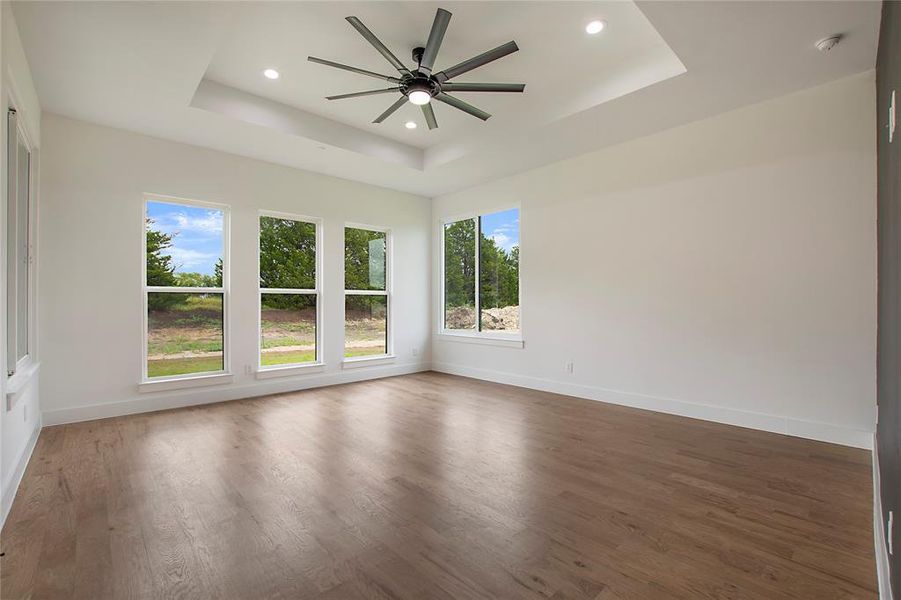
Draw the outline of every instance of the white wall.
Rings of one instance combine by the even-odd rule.
[[[867,73],[650,136],[433,200],[435,241],[439,218],[521,202],[521,274],[524,350],[436,340],[432,346],[435,369],[607,401],[865,447],[871,444],[875,406],[876,244],[874,76]],[[433,245],[433,303],[438,304],[438,245]],[[574,360],[574,373],[564,373],[565,360]]]
[[[407,194],[45,114],[43,124],[41,250],[41,379],[44,422],[48,424],[250,396],[317,385],[419,370],[428,362],[429,330],[430,204],[427,199]],[[231,206],[231,363],[235,378],[234,384],[174,392],[138,393],[142,351],[141,277],[142,201],[144,192],[223,203]],[[323,321],[325,372],[261,381],[245,373],[245,365],[257,365],[257,221],[260,208],[324,218]],[[343,335],[343,228],[346,221],[392,227],[394,251],[394,325],[396,360],[391,364],[342,371]]]
[[[7,225],[6,190],[6,141],[7,137],[6,116],[11,96],[15,98],[17,112],[34,147],[33,160],[39,162],[41,110],[9,2],[3,2],[0,8],[0,90],[0,105],[2,109],[0,116],[0,153],[2,160],[0,171],[0,253],[0,279],[6,280],[6,229]],[[5,520],[40,428],[40,410],[37,378],[30,379],[17,394],[11,410],[7,411],[7,393],[6,369],[2,368],[0,379],[0,499],[0,523]],[[5,328],[6,298],[5,291],[0,294],[0,364],[6,365],[6,333]]]

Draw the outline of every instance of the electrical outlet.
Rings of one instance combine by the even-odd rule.
[[[572,360],[567,360],[569,361],[566,361],[564,369],[566,373],[572,374],[574,369],[574,365]]]
[[[245,375],[251,375],[253,374],[252,367],[250,364],[244,366],[244,371]]]
[[[416,357],[419,356],[419,348],[415,346],[413,347],[412,348],[412,356]]]

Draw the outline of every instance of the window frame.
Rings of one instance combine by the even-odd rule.
[[[282,374],[287,375],[312,369],[316,370],[326,365],[324,358],[322,304],[323,274],[323,218],[269,210],[258,210],[256,222],[256,269],[257,303],[257,378],[265,378]],[[312,362],[262,366],[262,294],[303,294],[316,296],[316,360]],[[314,289],[286,288],[261,288],[260,283],[261,272],[260,267],[261,252],[260,245],[262,217],[267,217],[313,224],[315,228],[315,259]]]
[[[341,352],[342,358],[342,363],[346,368],[350,366],[360,366],[371,363],[389,362],[396,358],[394,347],[393,258],[393,237],[391,228],[358,223],[345,222],[342,228],[342,249],[341,258],[343,285],[342,320],[344,333]],[[386,316],[386,352],[382,354],[356,357],[348,357],[344,356],[346,348],[346,298],[349,295],[385,296],[387,305]],[[347,290],[346,285],[346,277],[344,273],[346,265],[346,228],[366,230],[385,234],[385,290]]]
[[[518,332],[508,332],[492,330],[482,331],[481,325],[480,285],[481,281],[481,220],[483,216],[515,209],[519,211],[520,224],[519,231],[520,252],[522,247],[522,211],[520,203],[513,203],[487,209],[438,218],[439,252],[439,309],[437,313],[437,336],[448,341],[457,341],[518,348],[524,347],[523,336],[522,295],[522,282],[521,261],[518,280],[519,286],[518,292],[520,313],[519,318],[520,326]],[[465,220],[475,220],[475,252],[474,297],[476,304],[476,324],[473,330],[458,330],[446,328],[445,313],[446,309],[445,240],[445,226]]]
[[[17,109],[16,95],[13,89],[7,102],[6,140],[6,184],[4,192],[6,203],[4,214],[6,242],[4,246],[5,299],[4,326],[7,337],[5,351],[6,395],[16,394],[34,374],[38,368],[36,299],[37,295],[37,270],[36,251],[37,221],[36,198],[38,153],[23,113]],[[18,359],[18,333],[19,311],[18,294],[19,290],[17,272],[10,269],[10,243],[9,228],[13,221],[10,217],[10,210],[18,207],[17,198],[10,198],[9,166],[18,165],[18,142],[13,156],[10,152],[10,144],[14,139],[23,143],[28,154],[28,173],[27,220],[25,229],[27,238],[25,320],[27,329],[25,333],[26,354]],[[9,319],[10,299],[15,291],[16,320],[11,328]],[[16,248],[18,248],[18,212],[15,210],[16,238]],[[15,364],[10,364],[10,345],[14,348]],[[11,409],[14,401],[8,400],[6,408]],[[15,124],[15,133],[10,126],[12,120]]]
[[[141,243],[142,341],[141,374],[140,387],[147,389],[174,389],[171,384],[180,382],[187,384],[194,382],[205,383],[208,379],[209,383],[230,382],[232,375],[230,360],[231,326],[229,315],[230,307],[229,289],[230,277],[230,206],[226,204],[150,193],[143,193],[141,205]],[[211,209],[221,211],[223,215],[222,287],[196,287],[148,286],[146,267],[147,228],[146,223],[148,202],[152,202]],[[151,292],[197,294],[209,293],[222,294],[223,312],[223,368],[219,370],[149,378],[147,374],[148,336],[148,297]]]

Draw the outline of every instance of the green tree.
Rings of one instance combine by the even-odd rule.
[[[219,287],[221,284],[221,274],[217,275],[208,275],[195,272],[190,272],[186,273],[175,273],[175,277],[176,281],[175,285],[179,287]]]
[[[447,307],[470,306],[475,306],[475,220],[469,219],[445,225],[445,303]]]
[[[146,223],[146,273],[148,286],[169,286],[176,285],[175,269],[171,257],[167,254],[162,254],[163,250],[172,246],[173,235],[153,229],[154,220],[147,218]]]
[[[493,308],[519,305],[519,247],[514,247],[509,253],[497,245],[494,239],[482,234],[480,242],[480,263],[479,267],[480,281],[480,304],[482,308]]]
[[[355,228],[345,228],[345,289],[370,290],[384,289],[384,273],[386,250],[386,233]]]
[[[505,272],[502,287],[503,294],[502,301],[504,306],[519,306],[519,253],[520,249],[515,245],[507,256],[507,263],[508,267]]]
[[[309,223],[272,217],[260,217],[260,287],[268,288],[315,289],[316,265],[316,225]],[[298,299],[285,295],[267,295],[265,304],[267,308],[294,308]],[[216,265],[215,275],[221,286],[222,270],[221,260]]]
[[[260,286],[264,288],[292,288],[311,289],[315,287],[315,253],[316,233],[314,224],[291,220],[268,217],[260,217]],[[221,263],[217,263],[216,275],[221,280]]]
[[[171,246],[174,235],[164,233],[153,228],[154,220],[147,218],[146,223],[146,282],[148,286],[177,286],[177,278],[175,274],[175,267],[172,263],[171,256],[162,252]],[[148,297],[148,305],[151,310],[159,310],[166,309],[183,301],[182,294],[150,293]]]

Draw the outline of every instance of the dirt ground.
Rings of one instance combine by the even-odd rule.
[[[509,306],[500,308],[482,308],[482,330],[488,330],[519,331],[519,306]],[[446,328],[451,329],[473,329],[475,325],[475,308],[470,306],[460,306],[447,309],[446,314]]]

